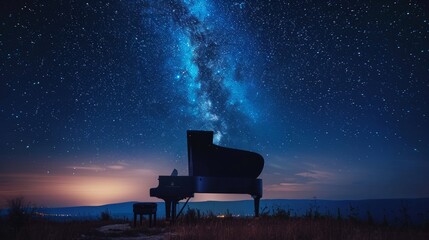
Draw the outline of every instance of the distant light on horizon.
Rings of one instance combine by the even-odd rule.
[[[109,203],[113,203],[127,201],[136,196],[140,189],[136,188],[136,185],[133,180],[119,178],[105,177],[85,177],[72,180],[67,182],[67,185],[61,186],[63,185],[58,186],[55,192],[64,198],[76,201],[86,205],[101,205]],[[141,187],[146,187],[143,183]]]
[[[101,167],[94,167],[76,168],[70,168],[79,174],[37,174],[31,173],[9,174],[0,174],[0,179],[8,179],[8,184],[0,189],[3,200],[11,199],[22,195],[26,200],[37,206],[44,207],[53,207],[76,206],[88,205],[95,206],[119,202],[136,201],[150,201],[148,189],[157,184],[157,171],[134,166],[130,167],[115,167],[105,171],[100,171]],[[6,205],[3,201],[0,205]]]

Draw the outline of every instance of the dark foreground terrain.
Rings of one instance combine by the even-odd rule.
[[[425,225],[415,226],[405,225],[392,226],[387,223],[379,224],[369,222],[356,221],[352,219],[340,219],[315,216],[295,218],[287,215],[279,216],[265,216],[258,218],[235,218],[230,216],[218,217],[202,217],[198,218],[193,214],[187,213],[174,226],[159,220],[157,227],[149,228],[146,221],[142,226],[135,228],[130,227],[131,223],[127,221],[106,219],[81,221],[50,221],[39,217],[23,219],[19,222],[4,218],[0,220],[0,239],[123,239],[209,239],[303,239],[372,239],[376,240],[381,239],[389,240],[394,239],[420,239],[425,240],[429,239],[429,226]]]
[[[204,221],[193,224],[178,224],[172,228],[173,234],[170,239],[262,239],[266,240],[271,239],[339,239],[372,239],[376,240],[381,239],[429,239],[429,230],[422,227],[396,227],[377,225],[347,221],[332,219],[308,219],[304,218],[294,219],[281,219],[273,217],[268,218],[250,219],[221,219]]]

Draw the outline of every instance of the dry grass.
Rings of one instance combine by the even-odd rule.
[[[261,239],[265,240],[276,239],[311,240],[333,239],[331,240],[357,239],[361,240],[368,239],[374,240],[409,239],[429,239],[429,230],[424,228],[410,227],[405,228],[401,227],[392,227],[361,223],[349,221],[342,221],[330,218],[311,219],[305,218],[297,218],[281,219],[273,217],[253,219],[250,218],[246,219],[207,219],[192,223],[186,222],[179,223],[172,228],[172,234],[171,239],[177,240],[182,239]]]
[[[17,226],[7,218],[0,218],[0,240],[6,240],[10,239],[23,240],[73,240],[80,239],[84,240],[97,239],[108,239],[136,237],[158,235],[164,234],[165,232],[169,230],[165,222],[161,221],[157,221],[157,228],[148,228],[148,221],[144,221],[142,226],[122,231],[104,233],[96,230],[103,226],[117,224],[128,224],[132,227],[132,223],[128,221],[111,219],[88,220],[56,221],[33,216],[18,226]]]
[[[389,226],[387,222],[383,224],[374,224],[370,213],[367,222],[360,221],[352,215],[345,219],[341,218],[340,213],[337,218],[320,215],[317,211],[309,211],[304,217],[292,217],[290,212],[279,208],[268,211],[263,211],[261,218],[233,218],[231,214],[226,214],[224,218],[217,218],[213,213],[201,214],[198,210],[190,209],[183,215],[175,225],[166,225],[166,221],[157,221],[157,228],[148,228],[146,220],[143,226],[118,232],[108,233],[97,231],[99,227],[112,224],[131,224],[123,220],[113,220],[108,211],[102,212],[99,220],[62,221],[50,221],[37,215],[25,202],[21,197],[9,202],[10,208],[7,216],[0,218],[0,239],[39,239],[43,240],[58,239],[109,239],[133,237],[144,239],[143,236],[155,235],[158,239],[162,237],[173,240],[192,239],[257,239],[268,240],[273,239],[310,240],[343,240],[347,239],[372,240],[406,240],[410,239],[419,240],[429,240],[429,225],[426,221],[422,226],[411,226],[405,220],[401,226]]]
[[[99,221],[72,221],[62,222],[50,221],[42,219],[32,219],[23,224],[17,228],[11,225],[9,221],[3,220],[0,223],[0,239],[66,239],[78,239],[86,235],[94,235],[96,228],[104,224],[103,222]]]
[[[34,219],[30,220],[15,231],[5,219],[0,220],[0,239],[79,239],[113,239],[122,237],[135,237],[145,235],[162,235],[167,239],[175,240],[190,239],[258,239],[268,240],[273,239],[281,239],[304,240],[308,239],[317,240],[328,239],[333,240],[356,239],[363,240],[367,239],[376,240],[408,239],[425,240],[429,239],[429,229],[421,227],[395,227],[370,224],[330,218],[290,218],[286,219],[274,217],[263,217],[258,219],[248,218],[202,218],[197,221],[189,221],[183,220],[172,226],[165,225],[165,222],[159,221],[158,227],[150,229],[146,226],[114,234],[104,234],[95,230],[101,226],[120,222],[116,221],[107,222],[98,220],[57,222],[40,219]]]

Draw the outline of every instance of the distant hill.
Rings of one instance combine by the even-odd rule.
[[[368,200],[321,200],[317,199],[305,200],[271,199],[261,200],[261,213],[266,213],[273,214],[279,209],[283,209],[290,212],[291,216],[304,216],[307,214],[319,214],[346,219],[350,217],[366,220],[369,216],[376,222],[380,223],[386,220],[391,224],[402,224],[406,222],[414,224],[419,224],[424,222],[429,223],[429,198],[421,198],[419,199],[390,199]],[[37,211],[50,218],[62,220],[73,219],[91,219],[100,217],[101,212],[108,211],[113,217],[118,218],[133,219],[132,205],[136,202],[126,202],[97,206],[84,206],[57,208],[42,208]],[[218,215],[227,213],[237,216],[253,216],[253,200],[244,200],[242,201],[219,201],[191,202],[185,207],[184,212],[189,208],[199,210],[201,214],[206,214],[211,213]],[[158,202],[158,207],[157,218],[165,218],[165,206],[163,202]],[[184,206],[181,202],[178,207],[178,211]]]

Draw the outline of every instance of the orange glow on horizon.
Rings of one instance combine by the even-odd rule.
[[[155,171],[142,169],[131,169],[114,173],[105,172],[100,174],[80,176],[39,174],[0,174],[0,178],[8,179],[8,183],[2,183],[0,189],[1,201],[0,206],[4,205],[7,199],[23,196],[25,200],[40,207],[50,207],[81,206],[88,205],[93,206],[120,202],[135,201],[154,201],[149,196],[149,188],[157,186],[157,174]]]
[[[78,177],[80,178],[65,179],[65,183],[56,185],[54,191],[62,198],[69,199],[81,204],[78,205],[99,205],[118,202],[130,201],[141,198],[141,193],[144,188],[149,187],[142,184],[142,189],[138,189],[135,179],[108,177]]]

